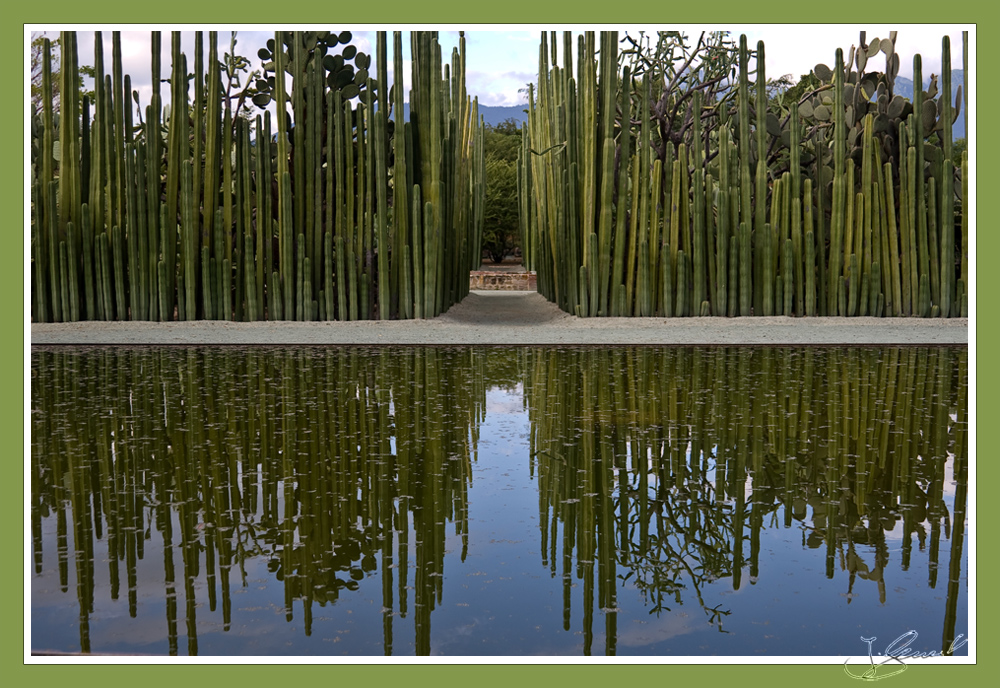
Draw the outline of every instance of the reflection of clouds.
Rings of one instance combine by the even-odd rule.
[[[523,400],[523,385],[519,383],[509,391],[498,387],[493,387],[488,390],[486,396],[486,405],[487,417],[491,414],[500,414],[521,415],[525,415],[525,423],[527,420],[527,413],[524,407]]]
[[[451,654],[447,648],[458,648],[454,655],[464,654],[461,649],[468,646],[473,634],[483,634],[483,629],[492,626],[492,622],[495,617],[473,616],[462,623],[456,624],[443,631],[435,628],[434,635],[431,645],[431,655],[440,656]],[[490,633],[486,633],[487,638]]]
[[[90,643],[92,651],[100,653],[110,648],[126,645],[125,651],[136,651],[162,655],[168,654],[169,644],[166,621],[161,615],[146,614],[130,619],[126,631],[124,626],[101,623],[97,616],[91,617],[90,632]],[[186,655],[187,637],[184,628],[183,616],[179,619],[178,640],[179,652]]]
[[[703,617],[691,615],[683,611],[679,611],[643,620],[623,624],[618,627],[617,644],[621,646],[638,647],[650,645],[709,628],[706,624]]]
[[[951,499],[951,508],[954,508],[953,499],[954,501],[956,487],[954,471],[954,454],[949,453],[948,458],[945,464],[943,485],[942,489],[943,496]]]

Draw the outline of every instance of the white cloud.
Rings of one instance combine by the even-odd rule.
[[[793,25],[761,29],[754,27],[746,32],[751,48],[756,48],[757,39],[764,39],[767,74],[772,77],[790,73],[795,79],[808,72],[819,62],[832,66],[837,48],[842,48],[846,61],[851,46],[860,44],[860,31],[865,29],[867,44],[875,38],[888,38],[892,29],[897,31],[895,51],[900,57],[900,76],[912,78],[913,56],[920,53],[922,61],[924,78],[933,73],[940,74],[942,35],[949,34],[951,45],[952,69],[962,68],[962,26],[937,24],[932,25]],[[873,57],[871,69],[884,72],[885,66],[884,54]]]
[[[924,77],[941,72],[941,36],[946,33],[951,37],[952,68],[962,68],[961,29],[976,29],[954,25],[846,25],[814,24],[810,25],[686,26],[642,26],[614,27],[623,36],[627,30],[634,35],[641,30],[648,32],[669,28],[685,31],[694,40],[702,29],[730,30],[735,38],[746,32],[751,49],[762,38],[765,42],[767,74],[773,77],[789,74],[796,79],[819,63],[832,64],[836,48],[842,47],[846,54],[851,45],[858,43],[859,31],[865,28],[868,42],[877,37],[888,37],[890,29],[898,30],[896,51],[901,57],[900,76],[912,77],[913,54],[922,54]],[[513,26],[489,31],[474,30],[466,32],[467,60],[467,83],[471,95],[478,95],[481,105],[510,105],[522,103],[525,97],[517,92],[536,77],[540,31],[532,27]],[[151,92],[149,31],[122,31],[121,36],[123,65],[145,105]],[[258,50],[274,32],[262,31],[253,26],[238,31],[237,53],[249,58],[252,69],[259,68]],[[92,31],[82,31],[78,36],[80,64],[93,64],[94,38]],[[443,63],[450,62],[452,51],[459,43],[459,32],[450,28],[439,33]],[[375,41],[374,31],[366,30],[352,31],[355,45],[362,51],[372,55]],[[161,77],[170,77],[170,30],[162,32]],[[194,32],[183,31],[182,48],[189,60],[189,71],[193,68]],[[112,34],[108,29],[103,36],[106,74],[111,70]],[[229,51],[229,28],[219,31],[219,54]],[[405,86],[409,91],[409,40],[404,34]],[[884,70],[884,58],[873,58],[873,69]],[[393,37],[390,31],[387,42],[391,54]],[[560,63],[565,62],[559,35]],[[208,41],[206,32],[204,43],[207,57]],[[390,58],[389,79],[393,78]],[[165,99],[170,95],[163,86]]]

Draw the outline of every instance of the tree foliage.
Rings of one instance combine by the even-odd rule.
[[[43,62],[46,36],[39,32],[33,32],[30,48],[31,84],[31,97],[32,111],[36,113],[40,112],[43,104],[43,97],[47,96],[43,92]],[[58,112],[59,108],[60,60],[60,43],[59,38],[50,39],[51,47],[51,93],[47,95],[51,100],[54,112]],[[88,96],[93,103],[95,91],[86,89],[84,85],[84,77],[94,78],[94,67],[87,65],[80,65],[77,81],[81,97]]]
[[[800,76],[798,81],[777,93],[775,99],[781,104],[787,106],[794,102],[799,102],[804,96],[820,89],[824,86],[823,82],[814,74],[811,72]]]
[[[516,120],[510,118],[495,126],[487,125],[484,143],[486,160],[486,198],[484,220],[483,248],[494,262],[499,263],[519,245],[517,185],[517,159],[521,143],[521,134]]]
[[[486,156],[492,155],[512,163],[517,161],[521,143],[521,134],[517,120],[509,118],[494,126],[486,124],[485,152]]]

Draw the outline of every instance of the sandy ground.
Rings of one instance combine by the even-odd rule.
[[[191,344],[467,345],[472,344],[528,345],[574,344],[593,345],[775,345],[826,344],[856,345],[873,344],[968,344],[968,319],[937,320],[905,318],[797,318],[775,317],[743,318],[578,318],[564,313],[536,292],[477,291],[436,319],[403,321],[240,323],[209,321],[162,323],[126,322],[31,324],[31,345],[68,344],[102,345]]]

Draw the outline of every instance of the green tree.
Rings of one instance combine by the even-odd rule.
[[[518,121],[512,118],[508,118],[496,126],[486,125],[485,153],[512,163],[516,163],[521,144],[521,135]]]
[[[781,104],[789,105],[793,102],[799,102],[805,96],[824,87],[824,85],[816,75],[811,72],[800,76],[799,80],[792,85],[788,87],[779,94]]]
[[[966,138],[960,138],[954,140],[952,147],[952,158],[953,164],[956,170],[960,170],[961,168],[963,153],[968,149],[968,143]]]
[[[521,143],[521,136],[517,120],[510,118],[495,126],[487,125],[484,143],[486,160],[486,200],[484,218],[483,248],[494,262],[499,263],[519,245],[517,185],[517,158]]]
[[[519,246],[517,187],[517,175],[516,164],[490,155],[486,161],[486,201],[484,219],[483,247],[495,263],[501,263],[505,256]]]

